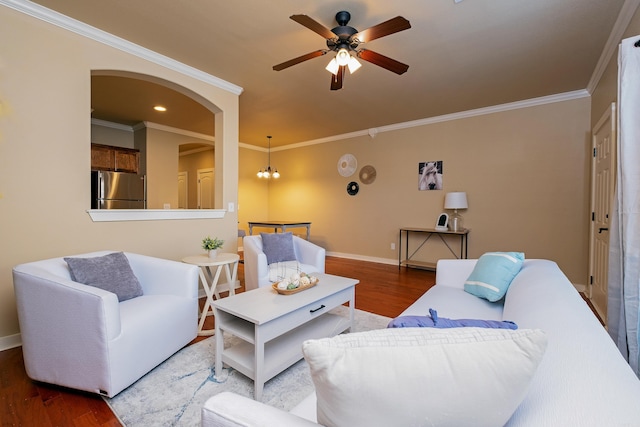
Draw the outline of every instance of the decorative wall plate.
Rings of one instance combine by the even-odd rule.
[[[344,154],[339,160],[337,166],[339,174],[344,177],[348,177],[352,175],[356,171],[357,167],[357,159],[351,154]]]
[[[369,165],[365,165],[360,171],[359,175],[360,181],[364,184],[370,184],[374,182],[376,178],[376,170],[373,166]]]
[[[359,185],[357,182],[353,181],[347,185],[347,193],[352,196],[356,195],[358,193],[359,189]]]

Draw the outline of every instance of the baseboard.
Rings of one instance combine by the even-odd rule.
[[[17,334],[8,336],[2,337],[0,337],[0,351],[2,351],[21,346],[22,344],[21,338],[21,334]]]
[[[394,265],[398,265],[398,260],[394,258],[394,259],[371,257],[359,255],[343,253],[335,252],[327,252],[326,255],[329,256],[341,258],[357,260],[361,261],[365,261],[383,264]]]

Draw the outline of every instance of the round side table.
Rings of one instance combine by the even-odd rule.
[[[219,292],[227,289],[218,289],[221,272],[224,270],[227,280],[229,295],[230,296],[235,294],[235,285],[237,278],[238,263],[240,258],[238,254],[228,253],[219,253],[216,258],[211,258],[207,255],[203,255],[189,256],[182,259],[182,262],[199,266],[200,270],[199,274],[201,282],[206,294],[206,301],[200,316],[198,331],[198,335],[203,336],[213,335],[216,331],[213,329],[203,330],[205,320],[208,315],[213,315],[213,311],[212,304],[214,299],[220,299]]]

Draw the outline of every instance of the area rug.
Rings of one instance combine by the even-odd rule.
[[[215,338],[211,337],[181,350],[135,383],[112,399],[104,398],[107,403],[126,427],[151,426],[199,426],[201,409],[208,398],[223,391],[230,391],[253,399],[254,382],[232,368],[224,368],[221,378],[214,379],[214,370]],[[266,383],[264,387],[262,402],[287,411],[295,406],[313,391],[313,385],[306,362],[301,360]],[[355,319],[354,332],[385,328],[390,319],[385,317],[359,310],[355,310]],[[331,311],[346,317],[349,309],[342,306]],[[225,335],[225,346],[233,344],[237,338]]]

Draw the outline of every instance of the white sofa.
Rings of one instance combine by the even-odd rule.
[[[31,379],[113,397],[197,337],[198,313],[198,266],[131,253],[124,253],[141,286],[144,295],[120,302],[115,293],[73,281],[67,264],[62,257],[21,264],[13,268],[13,276],[26,372]],[[73,256],[80,258],[91,258],[110,254],[111,250]]]
[[[474,268],[476,260],[440,260],[437,266],[436,284],[405,311],[403,315],[427,315],[430,308],[436,309],[439,316],[456,319],[512,320],[521,328],[542,329],[548,338],[546,351],[524,399],[506,425],[539,427],[544,426],[640,426],[640,382],[621,355],[604,329],[555,262],[544,260],[526,260],[521,271],[514,279],[503,301],[492,303],[465,292],[463,284]],[[315,392],[288,413],[232,393],[222,393],[209,399],[202,409],[202,425],[222,427],[241,426],[316,426],[316,403]]]
[[[263,286],[270,286],[272,282],[269,279],[269,268],[266,255],[263,250],[263,245],[261,235],[251,235],[243,238],[245,288],[247,290],[256,289]],[[300,263],[300,270],[306,273],[325,273],[325,261],[326,253],[325,249],[299,237],[294,235],[293,237],[293,246],[297,261]]]

